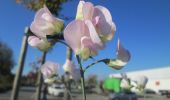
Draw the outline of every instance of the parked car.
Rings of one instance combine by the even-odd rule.
[[[65,87],[63,84],[57,85],[58,84],[54,84],[48,87],[48,92],[50,95],[57,96],[63,96],[64,95]]]
[[[134,93],[132,92],[124,93],[126,92],[122,92],[118,93],[110,93],[109,96],[109,100],[137,100],[138,96]]]
[[[150,89],[146,89],[145,88],[144,93],[149,94],[156,94],[156,92],[154,90]]]
[[[170,91],[168,90],[159,90],[159,93],[162,95],[164,95],[168,98],[170,98]]]

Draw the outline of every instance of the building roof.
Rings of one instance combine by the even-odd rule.
[[[155,68],[151,69],[143,70],[136,71],[126,72],[127,76],[132,78],[133,77],[139,76],[143,76],[143,75],[148,77],[149,79],[158,78],[169,78],[170,80],[170,67],[164,67],[160,68]],[[114,77],[115,76],[121,76],[120,73],[118,74],[111,74],[110,76]]]

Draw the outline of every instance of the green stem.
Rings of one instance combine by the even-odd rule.
[[[66,88],[64,94],[64,100],[73,100],[71,93],[71,85],[70,81],[71,83],[70,77],[70,73],[69,72],[65,72],[64,79],[64,83]],[[67,49],[66,58],[70,60],[71,62],[72,58],[72,55],[73,53],[71,48],[67,47]]]
[[[83,100],[86,100],[86,96],[85,87],[84,75],[84,71],[82,66],[80,57],[77,55],[76,56],[77,60],[80,68],[81,80],[82,94],[83,94],[82,98],[83,96]]]
[[[72,94],[70,90],[67,88],[66,89],[66,90],[70,96],[70,99],[73,100]]]
[[[92,63],[86,67],[85,66],[84,72],[88,69],[94,65],[98,63],[103,62],[105,63],[109,61],[109,59],[103,59],[99,60],[95,62]]]
[[[143,92],[144,100],[146,100],[146,96],[144,92],[143,90]]]
[[[36,89],[36,100],[40,100],[41,98],[41,90],[43,83],[43,79],[41,71],[39,71],[38,74],[38,80],[37,78],[38,82],[38,87]],[[46,57],[47,52],[43,52],[41,65],[45,63]],[[45,93],[44,95],[46,95]]]
[[[65,81],[63,81],[65,87],[66,92],[69,94],[67,95],[68,97],[65,96],[65,94],[64,94],[64,100],[73,100],[73,96],[72,96],[71,90],[69,89],[70,87],[69,88]],[[62,78],[61,77],[59,77],[59,80],[62,80]],[[69,96],[68,96],[69,95]]]

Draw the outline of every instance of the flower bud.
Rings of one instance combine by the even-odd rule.
[[[54,82],[56,80],[57,76],[57,70],[59,69],[59,65],[55,63],[48,61],[46,63],[41,66],[41,73],[43,74],[44,80],[45,82],[50,84]]]
[[[108,66],[116,69],[120,69],[126,65],[129,61],[130,59],[130,55],[129,51],[124,48],[120,43],[120,40],[118,40],[117,49],[117,55],[116,59],[111,59],[105,63],[108,65]]]

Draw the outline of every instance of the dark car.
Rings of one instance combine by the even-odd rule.
[[[137,100],[138,96],[134,93],[132,92],[124,93],[126,92],[123,92],[119,93],[110,93],[109,96],[109,100]]]
[[[157,93],[153,90],[149,89],[145,89],[144,92],[144,93],[149,94],[155,94]]]

